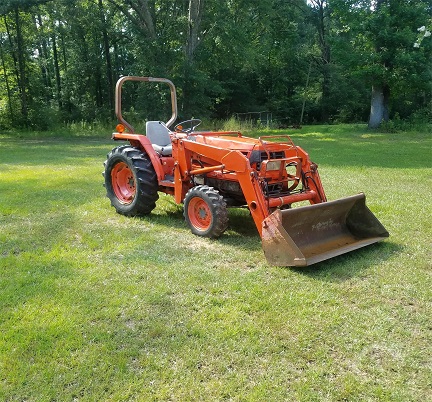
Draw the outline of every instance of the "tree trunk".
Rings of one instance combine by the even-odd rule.
[[[37,58],[41,72],[42,79],[45,89],[45,100],[47,104],[50,102],[52,94],[51,93],[51,85],[50,72],[48,66],[48,48],[47,43],[45,37],[43,33],[43,21],[42,17],[39,12],[34,18],[34,22],[36,29],[39,33],[39,42],[37,45],[37,49],[39,53],[38,58]]]
[[[371,105],[369,123],[368,128],[378,128],[380,124],[384,121],[388,121],[389,117],[389,106],[388,106],[390,95],[390,89],[388,85],[382,85],[378,86],[372,86]]]
[[[26,126],[29,124],[28,118],[28,110],[27,87],[26,65],[25,62],[24,41],[21,28],[21,20],[19,14],[19,10],[17,6],[15,9],[15,19],[17,38],[17,50],[18,64],[19,80],[18,84],[20,89],[21,101],[21,109],[23,117],[23,121]]]
[[[204,6],[204,0],[189,0],[188,30],[188,34],[186,46],[186,57],[187,65],[191,65],[193,63],[194,55],[196,49],[199,43],[199,34]]]
[[[321,105],[321,114],[320,119],[324,122],[328,122],[330,115],[330,101],[332,82],[331,57],[331,49],[329,41],[329,30],[328,26],[331,15],[331,11],[325,0],[313,0],[311,3],[316,12],[315,22],[318,34],[321,56],[319,62],[319,66],[322,77],[322,83],[321,88],[322,92]]]
[[[330,118],[330,101],[329,99],[331,95],[331,89],[332,79],[331,74],[330,63],[323,62],[325,63],[322,66],[322,74],[323,78],[322,85],[322,89],[321,112],[321,122],[328,122]]]
[[[106,71],[107,78],[108,84],[108,95],[110,110],[113,110],[114,106],[114,88],[112,67],[110,51],[109,40],[108,33],[106,28],[107,24],[106,23],[105,14],[103,6],[103,0],[98,0],[98,4],[99,8],[102,27],[103,39],[105,57]]]
[[[312,62],[310,62],[307,76],[305,88],[303,94],[303,99],[301,113],[299,124],[300,125],[304,124],[303,123],[303,119],[306,101],[306,94],[309,86],[310,74],[311,74]]]
[[[12,99],[11,90],[9,85],[9,81],[4,57],[3,46],[1,40],[0,43],[0,53],[1,63],[3,71],[7,93],[8,100],[8,104],[10,119],[12,126],[14,125],[14,116],[12,104]]]
[[[58,51],[57,47],[56,34],[54,30],[53,29],[52,36],[53,51],[54,63],[55,75],[56,81],[57,99],[59,110],[62,110],[63,106],[62,97],[62,92],[61,83],[60,70],[58,56]]]
[[[390,88],[388,84],[382,83],[381,84],[372,86],[371,103],[370,115],[368,127],[371,128],[377,128],[384,121],[388,121],[389,117],[389,110]],[[376,2],[375,13],[379,13],[384,4],[386,0],[377,0]],[[378,40],[375,44],[375,49],[378,55],[381,51],[385,44],[379,43],[382,41]],[[388,69],[389,65],[384,61],[382,65],[383,69]]]
[[[4,15],[4,22],[6,30],[8,40],[10,48],[10,51],[13,62],[14,69],[14,73],[18,87],[18,91],[20,91],[19,81],[20,79],[19,75],[18,66],[16,55],[15,45],[12,37],[6,15]]]
[[[184,80],[183,93],[183,109],[186,113],[190,113],[192,109],[192,104],[193,94],[191,89],[194,85],[195,76],[194,71],[194,64],[195,52],[200,42],[199,33],[200,33],[202,18],[204,7],[204,0],[189,0],[188,19],[187,36],[185,46]]]
[[[139,0],[135,3],[131,2],[126,3],[138,14],[138,21],[143,31],[147,33],[148,37],[155,41],[157,39],[155,23],[154,5],[154,1],[149,4],[149,0]],[[127,9],[123,8],[123,10],[126,10],[125,15],[130,17],[130,14]],[[121,4],[124,2],[120,2]]]

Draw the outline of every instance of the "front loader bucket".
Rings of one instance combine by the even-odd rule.
[[[307,266],[351,251],[380,241],[389,236],[388,232],[370,210],[366,206],[364,193],[333,201],[285,210],[277,210],[264,220],[263,224],[262,241],[263,249],[268,262],[276,266]]]

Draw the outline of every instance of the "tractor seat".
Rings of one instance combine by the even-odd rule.
[[[146,135],[152,144],[153,149],[161,155],[163,156],[172,155],[172,145],[170,136],[168,128],[159,121],[147,121],[146,124]]]

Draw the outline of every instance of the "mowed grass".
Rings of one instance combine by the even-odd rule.
[[[230,229],[217,241],[193,236],[183,220],[182,207],[175,204],[170,196],[161,195],[154,213],[143,218],[127,218],[115,213],[104,193],[102,171],[106,153],[117,144],[110,141],[109,136],[60,138],[0,135],[0,401],[432,401],[432,276],[431,263],[432,217],[432,143],[430,131],[389,134],[369,131],[360,126],[308,127],[291,133],[293,140],[307,151],[318,165],[328,198],[332,200],[365,191],[368,205],[391,234],[389,240],[303,269],[273,267],[266,263],[255,226],[246,210],[230,210]]]

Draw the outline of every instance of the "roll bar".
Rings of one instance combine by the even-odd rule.
[[[163,78],[144,77],[134,76],[124,76],[119,79],[116,84],[115,93],[115,113],[120,123],[121,123],[127,128],[130,133],[134,133],[134,127],[125,120],[122,115],[122,103],[121,94],[123,83],[126,81],[133,81],[156,82],[163,82],[169,85],[171,94],[171,99],[172,115],[170,119],[165,123],[168,128],[174,123],[177,118],[177,106],[176,89],[174,84],[170,80]]]

